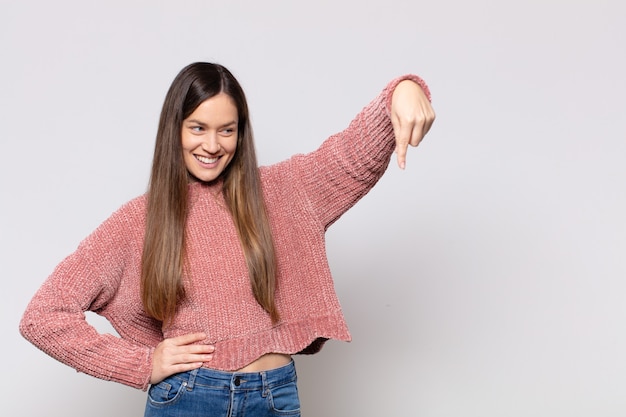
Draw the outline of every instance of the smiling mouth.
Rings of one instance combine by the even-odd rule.
[[[210,164],[214,163],[218,161],[219,157],[215,157],[211,158],[203,156],[198,155],[194,155],[196,159],[202,163],[206,164]]]

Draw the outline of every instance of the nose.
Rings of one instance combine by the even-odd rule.
[[[202,148],[207,152],[211,154],[215,154],[219,152],[221,148],[219,141],[218,136],[216,132],[211,132],[206,135],[204,140],[202,144]]]

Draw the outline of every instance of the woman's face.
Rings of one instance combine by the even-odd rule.
[[[225,169],[233,158],[237,147],[238,135],[238,111],[232,98],[223,92],[206,100],[199,105],[190,116],[183,121],[181,133],[184,160],[188,171],[192,176],[201,181],[208,182],[215,180]]]

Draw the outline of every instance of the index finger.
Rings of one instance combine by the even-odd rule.
[[[404,170],[406,166],[406,156],[408,147],[411,137],[412,129],[408,126],[397,121],[398,126],[394,125],[394,131],[396,139],[396,144],[395,151],[397,155],[397,162],[399,167]]]
[[[168,339],[175,345],[180,346],[191,344],[206,339],[206,334],[200,332],[198,333],[192,333],[179,336]]]

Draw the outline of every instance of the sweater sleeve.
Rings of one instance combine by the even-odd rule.
[[[136,320],[140,315],[133,315],[134,326],[144,326],[136,330],[120,327],[119,322],[109,319],[123,337],[119,337],[109,334],[101,334],[86,321],[84,312],[91,311],[107,316],[113,299],[122,296],[118,303],[125,307],[129,316],[138,310],[136,298],[120,295],[122,281],[128,268],[132,268],[132,251],[137,249],[130,246],[129,228],[121,209],[102,224],[80,244],[76,251],[62,261],[39,289],[29,304],[20,323],[20,333],[37,347],[54,358],[84,373],[106,380],[116,381],[137,388],[146,390],[150,379],[153,347],[145,341],[153,340],[156,344],[160,330],[148,318]]]
[[[401,81],[409,79],[419,84],[430,100],[430,92],[426,84],[420,77],[413,75],[405,75],[390,82],[377,97],[368,104],[352,121],[346,129],[330,137],[315,151],[305,155],[297,155],[290,161],[294,172],[314,214],[326,229],[369,191],[375,185],[385,172],[395,147],[395,138],[390,117],[391,99],[395,88]]]

